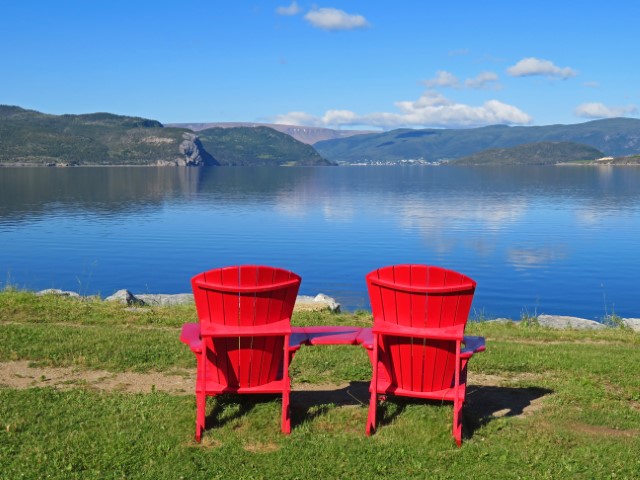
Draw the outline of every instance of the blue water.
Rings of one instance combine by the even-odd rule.
[[[553,313],[599,319],[612,312],[625,317],[640,316],[640,253],[640,168],[608,167],[496,167],[470,168],[436,167],[231,168],[191,169],[118,167],[87,168],[0,168],[0,286],[7,283],[30,289],[59,288],[106,296],[123,287],[137,293],[177,293],[190,291],[189,279],[198,272],[218,266],[249,263],[274,265],[290,269],[303,276],[301,294],[325,293],[336,298],[348,309],[369,308],[363,275],[379,266],[401,263],[426,263],[454,269],[473,277],[478,283],[473,309],[476,316],[518,318],[523,314]]]

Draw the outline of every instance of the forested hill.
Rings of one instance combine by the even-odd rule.
[[[539,142],[520,145],[516,147],[489,149],[448,163],[458,165],[553,165],[562,163],[591,161],[604,157],[602,152],[590,146],[569,142]]]
[[[164,127],[160,122],[148,119],[103,113],[76,115],[51,115],[14,106],[0,105],[0,164],[53,165],[192,165],[196,166],[219,165],[330,165],[312,148],[286,135],[269,129],[229,129],[230,135],[221,136],[205,132],[207,146],[211,151],[203,146],[200,135],[187,129]],[[241,150],[237,145],[237,138],[243,138],[244,146]]]
[[[586,145],[599,150],[608,156],[618,156],[631,155],[640,153],[640,120],[629,118],[616,118],[612,119],[597,120],[579,124],[523,127],[512,127],[500,125],[468,129],[401,129],[375,134],[360,135],[352,137],[318,142],[314,146],[321,155],[330,160],[351,163],[367,161],[397,161],[409,159],[423,159],[427,161],[441,161],[461,158],[492,148],[506,148],[524,144],[544,142],[572,142]]]
[[[271,128],[261,126],[257,127],[212,128],[199,131],[197,134],[205,150],[210,153],[223,165],[235,166],[258,165],[268,165],[272,166],[283,165],[330,165],[331,163],[322,158],[312,146],[300,142],[289,135],[277,131]]]

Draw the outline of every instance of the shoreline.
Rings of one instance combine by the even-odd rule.
[[[389,167],[400,166],[423,167],[443,167],[450,166],[458,168],[470,167],[474,168],[481,167],[547,167],[551,168],[556,167],[640,167],[640,163],[594,163],[568,162],[552,164],[529,165],[523,164],[488,164],[448,165],[446,162],[436,164],[432,163],[428,164],[411,164],[409,165],[400,163],[384,164],[361,164],[357,163],[349,164],[337,164],[332,166],[343,167]],[[4,163],[0,162],[0,168],[49,168],[53,169],[62,168],[81,168],[86,167],[93,168],[132,167],[155,168],[164,168],[168,167],[175,168],[205,168],[212,167],[216,168],[221,167],[252,167],[255,165],[179,165],[170,161],[159,161],[163,163],[149,164],[82,164],[72,165],[61,163],[51,162],[51,164],[41,163],[18,162],[14,163]],[[282,164],[273,167],[286,167],[291,165]],[[327,165],[308,165],[311,166],[325,167]]]
[[[496,323],[529,324],[554,329],[568,329],[591,330],[611,328],[625,328],[640,333],[640,318],[611,316],[608,322],[598,322],[594,320],[564,315],[541,314],[529,319],[516,320],[508,318],[499,318],[483,320],[469,320],[468,323]],[[157,306],[172,306],[194,304],[193,293],[171,294],[135,294],[125,289],[119,290],[112,295],[104,298],[97,296],[84,297],[76,292],[57,289],[47,289],[39,291],[30,291],[37,296],[53,295],[79,299],[86,298],[99,298],[104,302],[117,302],[133,309]],[[341,312],[341,306],[335,299],[319,292],[316,296],[298,295],[293,312],[327,310],[333,313],[352,313],[350,312]]]

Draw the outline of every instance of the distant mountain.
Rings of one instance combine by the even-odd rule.
[[[462,165],[552,165],[561,163],[589,161],[604,157],[602,152],[590,146],[569,142],[537,142],[506,148],[497,148],[485,150],[463,158],[450,161],[449,164]]]
[[[80,115],[51,115],[14,106],[0,105],[0,164],[99,165],[281,165],[331,165],[310,146],[302,143],[285,134],[263,127],[254,129],[240,128],[205,130],[196,135],[188,129],[165,127],[158,121],[148,119],[103,113]]]
[[[13,106],[0,106],[0,163],[17,164],[90,164],[94,165],[203,164],[213,165],[217,162],[202,149],[197,137],[186,129],[164,128],[162,124],[154,120],[103,113],[79,115],[50,115]]]
[[[269,165],[273,166],[288,165],[300,166],[317,165],[332,165],[328,161],[321,157],[312,146],[301,143],[290,136],[267,127],[236,127],[234,128],[212,128],[199,131],[198,136],[205,150],[211,154],[222,165],[234,166],[255,165]]]
[[[374,131],[356,130],[337,130],[325,128],[289,125],[278,124],[243,122],[216,122],[212,123],[180,123],[168,124],[166,126],[189,129],[195,132],[211,128],[261,127],[268,127],[291,136],[300,142],[312,145],[320,141],[334,139],[345,138],[353,136],[371,133],[375,133]]]
[[[557,125],[526,127],[512,127],[500,125],[469,129],[400,129],[382,133],[361,135],[347,138],[319,142],[313,145],[322,156],[332,161],[350,163],[369,161],[397,161],[409,159],[423,159],[427,161],[438,161],[462,158],[492,148],[506,148],[524,144],[544,142],[571,142],[587,145],[604,152],[605,155],[618,156],[640,153],[640,119],[615,118],[570,125]]]

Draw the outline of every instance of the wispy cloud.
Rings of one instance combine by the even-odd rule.
[[[590,81],[582,83],[584,84],[582,85],[589,88],[600,88],[600,83],[595,81]]]
[[[468,78],[462,82],[453,74],[447,71],[439,70],[433,78],[423,81],[422,83],[429,88],[441,88],[445,87],[458,89],[461,88],[475,89],[496,88],[500,86],[497,83],[499,79],[498,75],[496,73],[488,71],[482,72],[473,78]]]
[[[331,8],[315,8],[307,13],[304,17],[311,25],[317,28],[330,31],[347,30],[370,27],[369,23],[364,16],[357,14],[350,14],[342,10]]]
[[[508,74],[515,77],[530,76],[544,76],[565,79],[576,76],[579,73],[570,67],[558,67],[552,61],[532,57],[528,57],[521,60],[506,70]]]
[[[457,56],[465,56],[470,54],[470,50],[468,49],[455,49],[457,50],[452,50],[448,52],[448,56],[454,57]]]
[[[286,16],[293,16],[299,14],[302,10],[298,5],[297,1],[294,0],[289,6],[281,6],[276,9],[276,13],[279,15]]]
[[[424,85],[430,88],[437,87],[444,87],[459,88],[460,82],[456,76],[449,72],[443,70],[439,70],[433,78],[423,81]]]
[[[494,99],[477,106],[457,103],[432,90],[427,90],[420,98],[414,101],[402,101],[394,103],[398,112],[378,112],[361,115],[349,110],[327,110],[323,116],[316,116],[303,112],[292,112],[273,118],[274,123],[327,127],[338,128],[344,126],[367,126],[387,129],[403,127],[469,127],[496,124],[528,124],[532,122],[532,117],[515,106],[504,103]]]
[[[578,106],[575,110],[575,114],[580,117],[587,118],[610,118],[624,116],[624,115],[636,113],[638,109],[635,105],[619,106],[608,106],[602,103],[595,102],[593,103],[584,103]]]
[[[494,88],[498,88],[499,86],[497,83],[499,79],[498,75],[496,73],[488,71],[484,71],[479,74],[474,78],[470,78],[465,80],[465,86],[468,88],[477,89]]]

